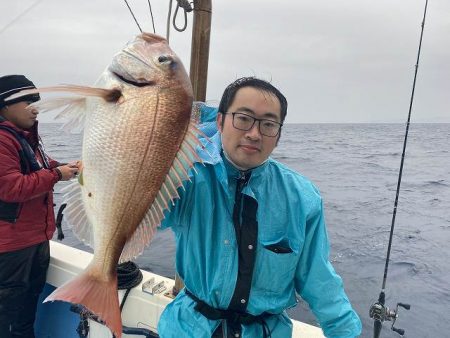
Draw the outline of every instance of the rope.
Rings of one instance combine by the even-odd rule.
[[[180,9],[180,4],[178,3],[173,17],[172,24],[173,22],[173,27],[179,32],[183,32],[187,27],[187,12],[185,8],[184,10],[184,26],[181,28],[177,27],[176,20],[176,19],[178,12],[179,7]]]
[[[141,33],[143,32],[133,12],[127,1],[128,0],[124,0],[124,1],[126,4],[133,18],[139,29]]]
[[[177,6],[174,14],[173,21],[173,25],[175,29],[179,32],[183,32],[187,27],[187,13],[192,11],[193,9],[189,1],[185,0],[177,0]],[[181,28],[177,27],[176,23],[176,19],[178,12],[179,7],[183,8],[184,12],[184,26]]]
[[[141,282],[143,278],[142,273],[137,265],[130,261],[125,262],[117,265],[118,283],[118,289],[120,290],[132,288],[136,286]]]
[[[187,27],[187,13],[192,11],[194,10],[191,4],[188,0],[176,0],[177,2],[177,6],[172,20],[172,24],[175,29],[179,32],[183,32]],[[170,20],[172,8],[172,4],[173,0],[170,0],[169,6],[169,10],[167,19],[166,36],[167,41],[169,42],[170,32]],[[178,27],[176,23],[176,19],[178,14],[178,11],[180,7],[184,10],[184,24],[182,28]]]
[[[191,12],[193,9],[190,2],[187,0],[177,0],[178,4],[178,7],[182,7],[183,8],[185,12]]]
[[[64,216],[63,212],[67,205],[66,203],[63,203],[58,210],[55,224],[57,229],[57,237],[60,241],[64,239],[64,234],[62,228],[62,224],[63,216]]]
[[[141,283],[143,277],[142,273],[139,268],[134,262],[129,261],[117,265],[117,269],[118,281],[118,289],[121,290],[127,289],[120,305],[121,312],[129,293],[131,289]]]

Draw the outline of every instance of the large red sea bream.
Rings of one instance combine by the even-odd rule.
[[[66,91],[77,95],[67,98],[59,98],[35,103],[38,109],[49,110],[59,107],[66,107],[59,115],[69,119],[68,128],[84,128],[82,153],[83,167],[80,179],[69,186],[66,191],[66,219],[80,239],[94,248],[94,259],[82,274],[54,291],[45,301],[61,300],[81,305],[100,318],[112,331],[117,338],[121,337],[122,326],[117,293],[116,267],[119,262],[128,260],[140,254],[151,239],[154,231],[163,218],[163,212],[174,198],[178,198],[177,189],[187,177],[187,171],[197,159],[195,148],[199,143],[196,137],[197,131],[191,121],[192,90],[189,78],[180,60],[169,47],[166,40],[156,35],[144,33],[138,36],[113,58],[112,62],[93,87],[65,86],[37,89],[41,92]]]

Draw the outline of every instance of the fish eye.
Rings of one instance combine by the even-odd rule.
[[[162,55],[158,57],[158,62],[161,63],[171,63],[173,61],[171,57],[167,55]]]

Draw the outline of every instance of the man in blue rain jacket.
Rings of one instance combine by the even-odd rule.
[[[297,303],[296,292],[308,303],[327,337],[339,338],[356,337],[361,333],[361,324],[344,291],[342,281],[329,262],[329,245],[324,220],[323,203],[318,190],[308,179],[269,157],[278,142],[287,110],[287,100],[277,89],[265,81],[251,77],[238,79],[227,87],[220,103],[215,124],[218,132],[206,124],[204,130],[211,139],[199,153],[205,165],[196,164],[197,174],[193,175],[171,212],[166,214],[162,227],[171,227],[176,237],[176,268],[186,286],[162,314],[158,328],[161,337],[190,337],[194,338],[213,337],[261,337],[284,338],[292,336],[292,324],[285,311]]]

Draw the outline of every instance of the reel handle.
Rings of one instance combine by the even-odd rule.
[[[406,310],[410,310],[410,304],[400,303],[398,303],[398,306],[405,308]]]
[[[405,330],[404,329],[400,329],[393,327],[392,326],[392,330],[402,336],[405,334]]]
[[[400,303],[397,303],[396,309],[393,313],[393,317],[392,315],[393,322],[391,328],[392,330],[402,336],[405,334],[405,330],[394,327],[395,322],[398,317],[398,308],[401,307],[407,310],[410,310],[410,304],[402,303],[398,302]]]

